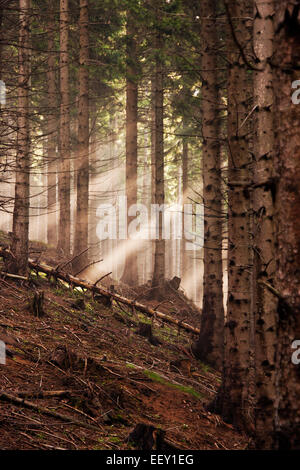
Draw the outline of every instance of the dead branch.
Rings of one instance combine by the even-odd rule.
[[[100,277],[94,284],[95,287],[101,280],[102,280],[106,277],[110,275],[111,274],[113,273],[111,272],[108,273]]]
[[[67,390],[51,390],[47,391],[42,391],[34,393],[30,392],[17,392],[17,396],[20,398],[24,398],[28,397],[33,398],[40,398],[59,397],[63,397],[71,395],[71,392]]]
[[[97,264],[103,261],[103,259],[101,259],[99,260],[93,261],[88,264],[83,268],[79,271],[75,273],[75,276],[79,275],[82,272],[93,265]]]
[[[269,283],[265,281],[261,280],[258,280],[257,282],[265,287],[275,296],[279,299],[285,302],[286,302],[286,298],[277,290]]]
[[[22,398],[19,398],[3,391],[0,391],[0,400],[9,402],[19,406],[23,406],[27,408],[35,410],[40,413],[57,418],[70,424],[73,424],[90,430],[99,432],[99,428],[97,427],[83,422],[72,418],[72,417],[64,415],[55,411],[53,411],[45,407],[40,406],[33,403]]]
[[[17,274],[12,274],[4,272],[1,271],[0,274],[2,276],[14,279],[21,280],[30,281],[30,279],[24,276],[16,275]]]
[[[62,269],[67,266],[67,265],[72,263],[74,260],[78,258],[83,254],[89,250],[89,248],[86,248],[81,252],[67,261],[57,265],[55,269],[55,270]]]

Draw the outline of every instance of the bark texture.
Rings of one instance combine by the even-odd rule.
[[[30,0],[19,0],[19,11],[20,27],[19,31],[18,80],[18,107],[17,130],[17,148],[16,169],[15,198],[13,220],[12,249],[15,255],[15,261],[11,267],[14,272],[20,274],[26,274],[28,263],[28,244],[29,222],[29,198],[30,192],[29,188],[30,170],[30,138],[29,115],[29,96],[30,72]]]
[[[247,12],[247,4],[245,0],[231,1],[226,2],[228,19],[232,26],[228,34],[227,48],[229,61],[228,94],[228,206],[229,213],[228,230],[228,291],[227,314],[225,328],[224,368],[222,407],[222,414],[224,419],[231,422],[240,429],[248,428],[250,415],[248,415],[249,405],[248,400],[250,332],[250,311],[251,303],[250,296],[251,276],[249,263],[250,257],[250,196],[246,188],[249,183],[249,168],[248,135],[245,123],[248,115],[247,94],[248,87],[246,65],[234,38],[235,36],[245,53],[247,41],[249,38],[246,24]]]
[[[201,321],[200,335],[193,349],[196,356],[220,370],[223,360],[224,334],[223,280],[222,265],[222,216],[220,148],[219,132],[220,126],[218,105],[219,101],[216,46],[217,48],[216,4],[216,0],[203,0],[201,4],[202,31],[201,35],[203,43],[202,58],[202,124],[203,191],[204,215],[204,283],[203,310]]]
[[[154,190],[155,196],[155,204],[160,206],[164,204],[165,197],[164,190],[164,115],[163,62],[162,56],[163,50],[163,41],[162,34],[157,26],[156,37],[156,52],[155,75],[155,99],[154,103],[155,107],[155,177],[155,186]],[[160,211],[159,220],[159,236],[155,241],[154,264],[154,269],[152,281],[152,287],[159,289],[162,285],[165,277],[165,241],[163,238],[163,215]],[[159,15],[157,15],[157,21],[159,21]]]
[[[60,153],[59,166],[59,180],[58,178],[60,212],[59,217],[58,243],[58,247],[67,257],[70,253],[70,225],[71,221],[70,216],[70,112],[69,89],[69,58],[68,54],[69,30],[69,4],[68,0],[60,0],[60,93],[61,97],[60,110],[60,136],[59,149]]]
[[[137,138],[138,102],[137,64],[136,32],[134,25],[134,21],[130,12],[128,12],[127,17],[127,66],[126,89],[126,186],[127,206],[128,208],[137,203],[137,161],[138,157]],[[126,253],[124,273],[121,280],[129,285],[136,285],[138,280],[137,252],[135,251],[132,253]],[[127,224],[128,228],[133,217],[127,216]]]
[[[47,243],[56,246],[57,242],[56,211],[56,170],[57,166],[56,161],[57,157],[56,152],[57,128],[57,116],[56,112],[57,106],[57,102],[55,72],[55,58],[56,54],[55,49],[55,12],[53,2],[54,1],[50,0],[48,2],[48,15],[47,36],[48,58],[47,83],[48,113],[49,111],[47,126],[47,202],[48,211],[47,220]]]
[[[182,204],[184,209],[184,204],[188,204],[189,200],[188,199],[188,173],[189,151],[188,138],[183,136],[182,145]],[[182,217],[182,230],[181,253],[180,252],[181,259],[181,278],[185,281],[188,275],[188,253],[186,249],[186,242],[184,234],[184,211]],[[183,128],[185,133],[185,119],[183,119]]]
[[[299,79],[300,55],[300,3],[294,4],[285,0],[276,4],[274,51],[273,61],[275,76],[274,82],[275,98],[275,137],[276,141],[275,154],[275,164],[277,175],[277,183],[274,190],[276,213],[276,273],[275,286],[280,295],[278,306],[278,332],[276,366],[276,382],[277,394],[275,416],[276,435],[275,446],[279,449],[300,449],[300,366],[292,362],[292,342],[300,339],[300,183],[300,143],[299,139],[300,117],[300,105],[292,102],[292,81]]]
[[[88,68],[89,54],[89,34],[88,29],[89,23],[88,4],[88,0],[80,0],[79,35],[79,43],[80,53],[79,60],[79,91],[78,114],[78,146],[77,169],[77,193],[76,216],[74,246],[74,254],[78,255],[82,253],[77,259],[75,267],[76,271],[83,269],[87,266],[88,262],[88,230],[89,196],[89,72]]]
[[[273,54],[273,41],[274,37],[273,20],[273,1],[259,0],[255,2],[254,13],[253,41],[257,67],[260,71],[254,71],[254,88],[255,126],[256,132],[254,142],[254,149],[255,157],[253,202],[254,224],[254,293],[255,363],[255,373],[256,395],[255,417],[256,449],[272,449],[274,434],[275,378],[275,369],[277,306],[277,298],[258,281],[264,281],[273,284],[275,272],[274,221],[274,203],[272,191],[274,174],[273,173],[274,124],[273,113],[273,78],[270,60]]]

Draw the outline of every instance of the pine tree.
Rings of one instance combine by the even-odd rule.
[[[69,85],[69,0],[60,0],[60,93],[61,97],[60,110],[59,154],[60,152],[59,163],[58,190],[60,211],[59,216],[58,239],[58,247],[67,257],[70,253],[70,233],[71,229],[70,206],[70,108]]]
[[[155,5],[156,9],[156,17],[157,23],[155,33],[155,67],[154,90],[155,122],[155,186],[154,190],[155,198],[155,203],[158,207],[163,205],[165,201],[164,180],[164,91],[163,68],[163,38],[162,33],[159,28],[160,15],[159,10],[159,6],[156,1]],[[152,287],[159,291],[165,278],[165,241],[163,238],[163,215],[160,211],[158,225],[158,237],[155,241],[154,264],[154,268],[152,280]]]
[[[273,41],[274,37],[273,22],[273,2],[263,0],[255,1],[254,14],[253,41],[256,60],[256,69],[254,73],[255,138],[254,143],[255,162],[254,173],[253,205],[254,219],[254,303],[255,339],[256,402],[255,412],[256,448],[267,449],[272,448],[274,435],[274,410],[276,397],[275,390],[275,384],[276,322],[277,298],[263,286],[263,282],[274,284],[275,266],[274,225],[274,204],[272,192],[274,139],[273,78],[270,60],[273,54]]]
[[[56,247],[57,241],[56,210],[56,193],[57,161],[56,149],[57,135],[57,117],[56,113],[57,105],[56,80],[55,67],[56,58],[55,45],[55,13],[53,0],[48,0],[48,4],[47,45],[48,64],[47,77],[47,96],[49,115],[48,114],[47,143],[47,199],[48,214],[47,227],[47,243]]]
[[[80,0],[79,35],[79,88],[78,111],[78,158],[76,163],[77,171],[77,194],[76,217],[74,241],[74,254],[79,256],[76,261],[76,270],[79,271],[85,268],[88,263],[88,223],[89,201],[89,71],[88,67],[89,55],[89,31],[88,0]]]
[[[15,262],[12,271],[22,274],[26,274],[28,263],[28,244],[29,222],[29,196],[30,160],[30,136],[29,113],[30,61],[31,56],[30,43],[30,0],[19,0],[19,23],[20,21],[19,36],[18,65],[18,103],[17,136],[16,180],[15,183],[15,195],[13,219],[12,248],[15,258]]]
[[[224,326],[222,248],[222,212],[221,177],[220,173],[221,159],[219,134],[220,124],[217,62],[216,48],[218,44],[216,18],[216,2],[212,0],[202,0],[200,14],[202,21],[201,37],[203,44],[201,55],[202,81],[201,97],[202,101],[202,134],[203,138],[202,145],[203,173],[204,233],[204,284],[203,307],[200,335],[193,348],[195,355],[200,359],[220,369],[222,365],[223,357]]]
[[[138,86],[137,47],[136,28],[132,12],[128,8],[127,15],[127,48],[126,52],[127,58],[126,81],[126,185],[127,207],[128,209],[137,203],[137,174],[138,144],[137,140],[138,134],[138,130],[137,126],[138,120]],[[126,254],[124,272],[121,280],[129,285],[136,285],[138,280],[137,252],[129,250]],[[127,226],[129,227],[132,217],[127,216]]]
[[[247,188],[250,183],[250,175],[249,168],[251,162],[248,147],[249,134],[246,123],[249,112],[247,101],[248,89],[248,80],[245,60],[249,35],[247,24],[247,9],[248,5],[245,0],[230,0],[225,3],[230,28],[228,32],[227,45],[229,67],[228,76],[228,116],[227,121],[228,143],[228,208],[229,212],[228,229],[228,290],[227,313],[225,327],[223,381],[216,407],[226,421],[233,423],[237,428],[250,430],[251,422],[249,395],[250,345],[251,280],[250,206],[250,196]]]
[[[293,91],[292,85],[294,81],[299,79],[300,55],[300,26],[299,17],[300,7],[299,3],[293,4],[285,0],[275,4],[275,19],[274,54],[272,60],[274,76],[275,110],[275,159],[276,177],[272,192],[275,199],[276,243],[275,249],[276,255],[276,271],[274,289],[270,287],[271,291],[279,298],[278,305],[277,347],[276,362],[276,404],[274,412],[276,437],[275,446],[279,449],[300,449],[300,414],[299,399],[300,395],[299,364],[291,357],[294,351],[293,342],[300,339],[300,231],[300,220],[299,216],[300,200],[300,152],[299,143],[300,109],[299,105],[291,100]]]

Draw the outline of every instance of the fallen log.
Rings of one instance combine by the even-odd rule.
[[[116,301],[134,308],[141,312],[153,317],[156,317],[164,321],[177,326],[180,328],[198,335],[200,330],[186,323],[172,317],[172,316],[165,314],[145,305],[130,299],[124,297],[114,292],[113,293],[101,286],[96,286],[93,284],[66,273],[60,272],[49,266],[42,264],[38,264],[29,259],[29,266],[37,272],[41,272],[47,275],[63,281],[71,285],[82,288],[103,296],[107,298],[116,300]]]
[[[39,264],[29,258],[29,267],[38,273],[39,272],[43,273],[50,277],[52,276],[54,279],[58,279],[76,287],[80,287],[89,291],[94,294],[98,294],[111,300],[115,300],[120,303],[131,307],[149,316],[160,319],[165,322],[175,325],[180,328],[199,336],[200,330],[186,323],[145,305],[133,300],[124,297],[114,292],[112,292],[102,286],[96,286],[96,285],[78,278],[67,273],[61,272],[45,264]],[[4,255],[6,250],[4,249],[0,249],[0,256]]]

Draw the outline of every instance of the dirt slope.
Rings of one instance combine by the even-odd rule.
[[[60,283],[52,285],[44,278],[38,277],[33,285],[23,281],[0,278],[0,339],[6,343],[6,365],[0,365],[0,449],[129,449],[140,448],[126,439],[137,423],[144,423],[165,431],[165,438],[170,445],[180,449],[244,449],[247,444],[247,438],[239,434],[217,417],[206,412],[203,405],[213,398],[220,383],[220,375],[190,356],[189,347],[192,339],[189,335],[156,321],[152,322],[154,342],[139,334],[141,322],[150,324],[150,320],[141,314],[129,311],[117,305],[105,306],[99,301],[94,301],[88,294],[78,290],[72,290]],[[32,299],[35,292],[44,293],[44,315],[38,318],[31,312]],[[20,403],[13,402],[16,397]]]

